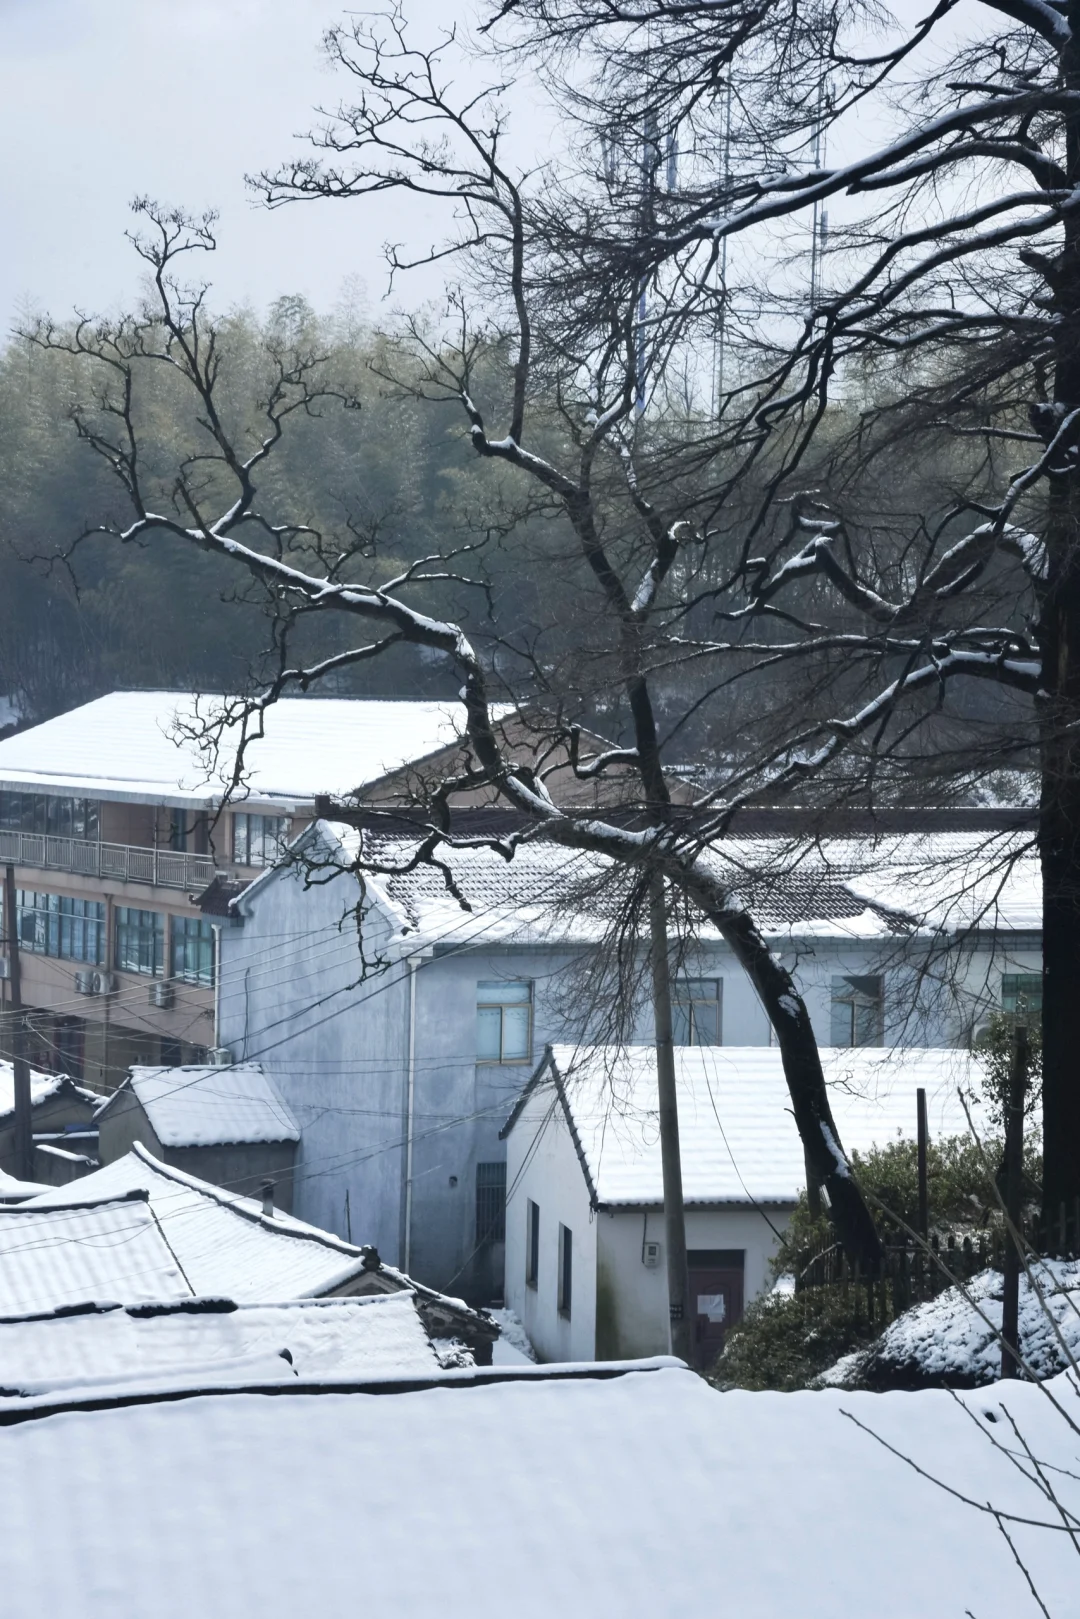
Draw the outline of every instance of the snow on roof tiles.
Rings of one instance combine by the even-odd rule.
[[[132,1067],[129,1085],[145,1111],[163,1147],[184,1147],[244,1143],[299,1141],[300,1131],[295,1119],[259,1064],[241,1064],[229,1067]]]
[[[78,1085],[66,1075],[47,1074],[31,1069],[31,1106],[40,1106],[64,1092],[76,1100],[83,1100],[92,1105],[102,1101],[100,1094]],[[14,1071],[11,1062],[0,1060],[0,1119],[14,1113]]]
[[[144,1387],[148,1380],[203,1378],[216,1372],[234,1380],[251,1357],[259,1357],[258,1375],[358,1377],[435,1374],[440,1366],[409,1291],[348,1299],[296,1301],[207,1308],[204,1301],[154,1310],[106,1307],[79,1313],[0,1322],[0,1386],[25,1396],[62,1389],[75,1393],[89,1382]],[[286,1349],[292,1360],[279,1359]]]
[[[207,760],[182,732],[220,710],[221,698],[163,691],[114,692],[0,742],[0,789],[34,790],[125,801],[204,806],[218,802],[231,777],[239,730],[228,728],[218,760]],[[465,710],[455,702],[342,699],[282,699],[265,713],[265,735],[249,744],[246,756],[246,781],[252,800],[290,805],[308,804],[319,793],[343,797],[389,773],[455,742]]]
[[[197,1295],[227,1297],[239,1302],[305,1298],[327,1293],[359,1273],[365,1263],[361,1251],[284,1213],[265,1218],[255,1200],[224,1191],[157,1161],[136,1142],[130,1153],[67,1187],[54,1189],[21,1208],[117,1196],[135,1189],[146,1190],[159,1224]]]
[[[687,1203],[736,1202],[793,1202],[806,1181],[802,1144],[793,1119],[778,1048],[695,1047],[676,1050],[680,1138],[684,1192]],[[605,1206],[663,1202],[654,1049],[556,1046],[552,1052],[596,1197]],[[930,1132],[934,1136],[966,1134],[967,1127],[956,1086],[970,1086],[972,1058],[961,1050],[911,1049],[900,1051],[859,1049],[821,1051],[835,1120],[846,1151],[864,1151],[916,1133],[916,1089],[926,1088]],[[536,1100],[525,1110],[533,1122],[546,1094],[549,1102],[554,1082],[541,1074]]]
[[[47,1194],[49,1206],[37,1206],[37,1200],[0,1208],[0,1316],[20,1315],[98,1300],[113,1300],[129,1303],[190,1297],[192,1292],[147,1200],[118,1197],[89,1205],[64,1196],[69,1187]]]
[[[903,1394],[720,1394],[685,1369],[641,1370],[603,1379],[585,1367],[572,1379],[537,1367],[512,1380],[382,1395],[310,1393],[286,1383],[273,1398],[229,1393],[33,1419],[7,1429],[0,1451],[0,1491],[5,1502],[4,1619],[99,1619],[120,1614],[157,1619],[350,1618],[358,1611],[415,1619],[436,1609],[443,1619],[549,1619],[552,1614],[664,1619],[720,1610],[754,1619],[833,1619],[871,1609],[876,1619],[940,1619],[967,1611],[991,1619],[1028,1610],[1030,1593],[995,1520],[920,1477],[872,1436],[877,1435],[956,1491],[1015,1515],[1046,1517],[1045,1504],[1000,1442],[995,1450],[979,1423],[1002,1392]],[[1013,1383],[1005,1404],[1075,1511],[1075,1439],[1041,1389]],[[1049,1612],[1075,1612],[1076,1556],[1069,1536],[1009,1526]],[[57,1528],[57,1503],[79,1504]]]

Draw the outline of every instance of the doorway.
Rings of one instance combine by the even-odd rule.
[[[723,1350],[727,1330],[741,1319],[743,1308],[745,1254],[744,1250],[689,1250],[687,1256],[690,1305],[694,1326],[694,1347],[695,1363],[700,1370],[708,1367]]]

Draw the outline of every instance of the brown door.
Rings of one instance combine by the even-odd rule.
[[[695,1325],[695,1360],[699,1369],[709,1366],[723,1350],[726,1331],[740,1319],[743,1311],[743,1252],[719,1250],[715,1251],[689,1251],[688,1262],[690,1302]]]

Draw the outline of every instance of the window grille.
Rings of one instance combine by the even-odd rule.
[[[16,902],[20,948],[27,952],[101,965],[105,959],[105,905],[101,902],[30,891],[17,891]]]
[[[172,977],[188,983],[211,986],[214,982],[214,944],[212,924],[204,918],[173,917],[171,932],[171,954],[170,971]]]
[[[272,865],[282,856],[287,840],[287,829],[285,818],[237,812],[233,816],[233,855],[235,864],[254,867],[264,867]]]
[[[476,1239],[478,1244],[501,1242],[505,1240],[506,1178],[506,1162],[477,1163],[476,1170]]]
[[[119,970],[150,976],[163,976],[165,951],[165,919],[162,913],[117,906],[115,914],[116,965]]]
[[[673,1042],[676,1046],[720,1045],[721,1041],[721,1011],[722,981],[718,979],[696,979],[682,978],[675,982],[672,1008]]]
[[[1003,1012],[1014,1016],[1023,1013],[1033,1016],[1041,1016],[1042,1006],[1042,974],[1020,973],[1002,974],[1001,1003]]]
[[[883,1041],[883,982],[880,976],[845,976],[834,977],[832,981],[831,1020],[831,1044],[835,1047],[857,1047],[882,1045]]]
[[[496,980],[477,983],[477,1059],[481,1062],[508,1062],[529,1060],[532,1046],[532,985],[529,981]]]

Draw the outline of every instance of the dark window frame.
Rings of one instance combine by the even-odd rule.
[[[839,974],[832,977],[830,1008],[830,1043],[832,1047],[844,1049],[874,1048],[884,1045],[884,980],[881,974],[851,975]]]
[[[476,1242],[478,1247],[505,1242],[506,1180],[506,1161],[477,1162],[475,1177],[476,1203]]]
[[[117,906],[114,913],[114,935],[115,965],[117,969],[134,975],[158,978],[164,977],[166,947],[165,932],[165,913],[131,907]]]
[[[106,951],[106,907],[104,902],[38,891],[16,890],[17,925],[20,947],[28,953],[99,966],[104,964]]]
[[[1041,1018],[1043,985],[1041,973],[1033,972],[1002,973],[1000,998],[1002,1012],[1009,1016],[1019,1016],[1021,1011],[1018,1002],[1022,996],[1025,1003],[1023,1010],[1025,1015]]]
[[[722,1044],[723,979],[679,977],[674,981],[672,997],[673,1044],[680,1047],[718,1046]],[[707,1010],[715,1018],[715,1038],[701,1038],[699,1025],[704,1021]],[[701,993],[701,986],[712,986],[713,994]]]
[[[525,1277],[526,1286],[536,1290],[538,1287],[539,1261],[540,1212],[538,1204],[531,1199],[527,1199],[526,1208],[526,1254]]]
[[[477,1031],[477,1063],[503,1064],[532,1063],[534,987],[532,979],[507,979],[503,980],[478,980],[476,989]],[[513,1049],[507,1054],[508,1045],[514,1046],[507,1038],[507,1010],[517,1010],[526,1007],[524,1052],[519,1054]],[[497,1012],[499,1017],[498,1055],[482,1051],[480,1014]],[[522,989],[527,991],[527,995],[499,993]]]
[[[185,983],[212,988],[215,980],[215,958],[213,924],[204,918],[172,916],[170,930],[170,977]]]
[[[559,1227],[558,1256],[558,1282],[557,1305],[559,1317],[569,1320],[572,1316],[573,1264],[573,1246],[572,1229],[560,1222]]]

